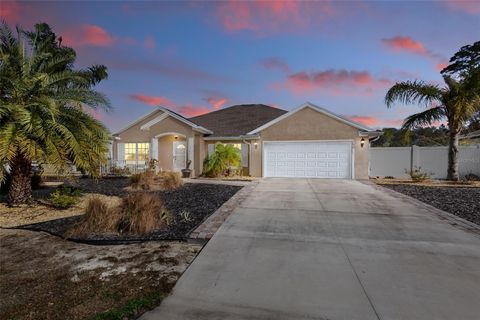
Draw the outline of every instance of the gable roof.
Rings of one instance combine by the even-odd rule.
[[[197,124],[210,129],[213,133],[212,137],[236,137],[244,135],[253,130],[287,113],[287,111],[262,104],[243,104],[241,105],[236,105],[216,111],[190,118],[188,119]]]
[[[247,134],[256,134],[267,128],[296,113],[297,112],[306,108],[310,108],[316,111],[326,115],[339,121],[356,128],[363,131],[371,132],[374,130],[370,128],[358,123],[345,118],[332,112],[328,110],[315,105],[309,102],[306,102],[300,106],[264,124],[248,132]]]
[[[205,134],[212,134],[213,132],[208,129],[198,125],[190,121],[186,118],[177,113],[170,110],[162,106],[158,106],[152,112],[138,120],[114,134],[117,135],[126,130],[140,123],[152,115],[159,111],[163,112],[159,116],[147,122],[141,126],[141,130],[149,130],[150,127],[159,122],[170,116],[182,122],[191,127],[195,130]]]

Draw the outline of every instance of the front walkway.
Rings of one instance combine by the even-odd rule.
[[[480,235],[452,226],[447,220],[441,219],[426,207],[356,181],[319,180],[315,179],[263,179],[226,221],[179,280],[171,295],[156,309],[144,315],[143,319],[347,319],[478,319],[480,308],[478,297],[480,290]]]

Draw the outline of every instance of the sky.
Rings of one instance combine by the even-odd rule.
[[[439,72],[460,47],[480,40],[480,1],[360,1],[197,1],[91,1],[0,1],[0,15],[10,26],[19,25],[24,29],[31,29],[35,23],[46,21],[63,40],[63,44],[73,47],[77,53],[76,67],[84,68],[94,64],[102,64],[108,67],[109,78],[96,87],[111,99],[113,111],[94,113],[113,133],[152,110],[158,104],[190,117],[237,104],[262,103],[287,110],[291,110],[308,101],[373,128],[398,127],[409,114],[420,111],[420,107],[397,105],[388,110],[383,100],[386,92],[395,82],[419,79],[439,85],[443,83]]]

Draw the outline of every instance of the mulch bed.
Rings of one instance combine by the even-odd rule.
[[[381,184],[382,186],[412,197],[440,209],[474,223],[480,225],[480,188],[447,187],[429,186],[420,186],[409,184]]]
[[[75,241],[96,244],[116,244],[143,241],[156,240],[184,240],[188,238],[190,232],[199,225],[237,192],[242,188],[238,186],[211,184],[186,184],[182,187],[176,190],[170,191],[154,191],[164,202],[166,207],[174,216],[176,222],[169,225],[166,229],[158,230],[142,236],[123,234],[101,234],[70,238],[68,239]],[[80,179],[78,185],[85,192],[99,193],[109,195],[121,196],[127,192],[122,189],[128,185],[128,179],[109,179],[101,180],[97,183],[92,183],[91,179]],[[83,216],[72,216],[74,217],[63,218],[35,224],[26,225],[19,228],[37,231],[44,231],[57,236],[64,237],[68,230],[81,220]],[[189,213],[188,222],[180,215],[185,212]]]

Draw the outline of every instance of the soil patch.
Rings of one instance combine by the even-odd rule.
[[[110,246],[93,246],[65,241],[47,234],[22,230],[12,230],[0,229],[0,249],[2,257],[0,261],[0,319],[44,319],[57,320],[70,319],[74,320],[93,319],[134,319],[144,312],[157,306],[169,292],[179,277],[201,249],[200,245],[177,242],[150,242],[138,244]]]
[[[440,209],[455,215],[469,221],[480,225],[480,188],[476,187],[458,187],[430,186],[410,184],[381,184],[382,186],[412,197]]]
[[[71,240],[90,243],[106,244],[107,243],[119,243],[152,240],[183,240],[188,238],[189,233],[199,225],[225,202],[233,196],[242,187],[236,186],[212,184],[186,184],[179,189],[170,191],[157,191],[151,192],[160,197],[164,202],[166,207],[174,217],[174,222],[169,225],[164,229],[154,231],[145,235],[140,236],[125,234],[92,234],[87,236],[70,238]],[[76,216],[52,220],[40,223],[25,225],[20,228],[38,231],[44,231],[64,238],[68,230],[82,219],[82,216],[76,215]],[[124,191],[121,183],[116,185],[112,186],[112,190],[109,190],[110,194],[121,195]],[[93,187],[96,192],[106,191],[104,186],[98,188],[98,184]],[[86,191],[91,191],[85,186],[79,186]],[[111,179],[111,181],[119,181],[122,179]]]

